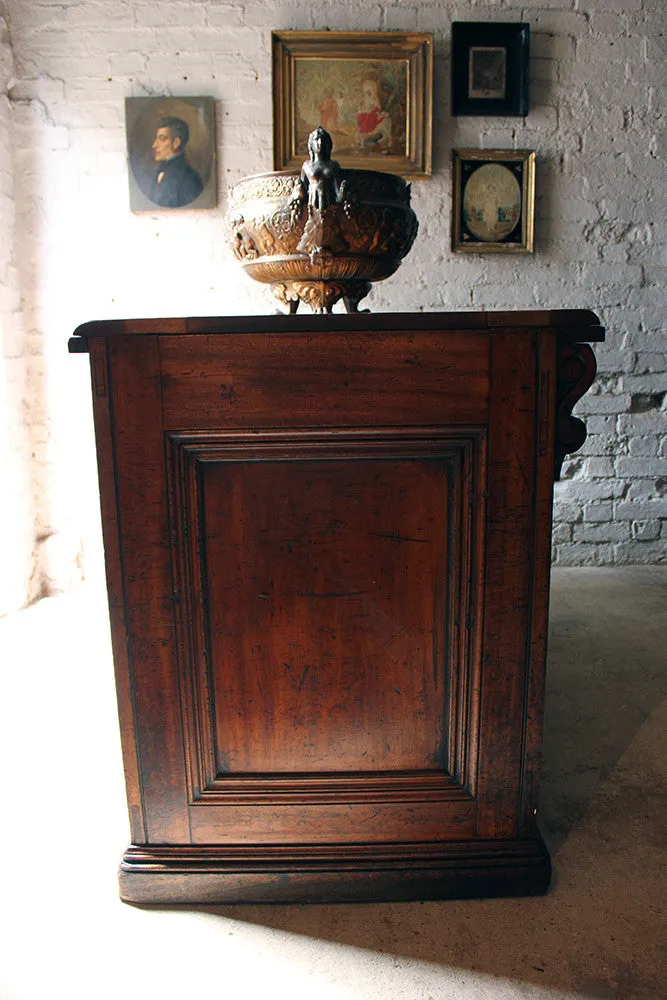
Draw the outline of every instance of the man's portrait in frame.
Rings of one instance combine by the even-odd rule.
[[[214,100],[207,97],[166,97],[162,98],[126,98],[126,124],[131,211],[172,210],[210,208],[216,205],[216,187],[214,121]]]

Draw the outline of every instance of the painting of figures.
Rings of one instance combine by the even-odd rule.
[[[331,134],[337,156],[406,155],[407,61],[319,60],[299,60],[296,64],[296,147],[307,153],[307,137],[319,124]]]
[[[272,33],[273,87],[273,170],[299,170],[308,155],[308,137],[319,125],[331,134],[334,157],[343,168],[382,171],[401,175],[407,179],[421,179],[431,176],[433,65],[433,37],[426,33],[311,31],[277,31]]]

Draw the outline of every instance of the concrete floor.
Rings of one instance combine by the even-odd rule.
[[[0,766],[4,796],[0,922],[0,1000],[160,1000],[224,998],[254,1000],[514,1000],[581,997],[602,1000],[664,1000],[667,996],[667,954],[664,917],[667,693],[667,568],[562,569],[554,572],[541,817],[544,834],[554,857],[555,879],[549,895],[536,899],[341,906],[232,907],[205,910],[153,911],[129,907],[117,901],[116,864],[128,838],[104,598],[94,591],[48,600],[0,622]],[[80,747],[94,748],[80,760]]]

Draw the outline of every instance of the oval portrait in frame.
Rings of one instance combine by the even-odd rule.
[[[132,211],[197,209],[214,207],[216,203],[215,139],[214,132],[214,100],[208,97],[165,97],[161,98],[126,98],[126,121],[130,207]]]
[[[503,163],[489,163],[481,166],[472,173],[465,186],[463,201],[464,216],[469,230],[480,240],[487,242],[499,242],[509,237],[518,224],[521,216],[522,195],[520,186],[515,176]]]

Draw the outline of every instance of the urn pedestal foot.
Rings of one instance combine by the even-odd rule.
[[[364,280],[296,280],[271,284],[273,295],[284,305],[288,307],[290,314],[296,313],[300,301],[309,306],[312,312],[318,314],[331,313],[335,304],[342,299],[348,313],[358,313],[359,302],[371,291],[372,283]]]

